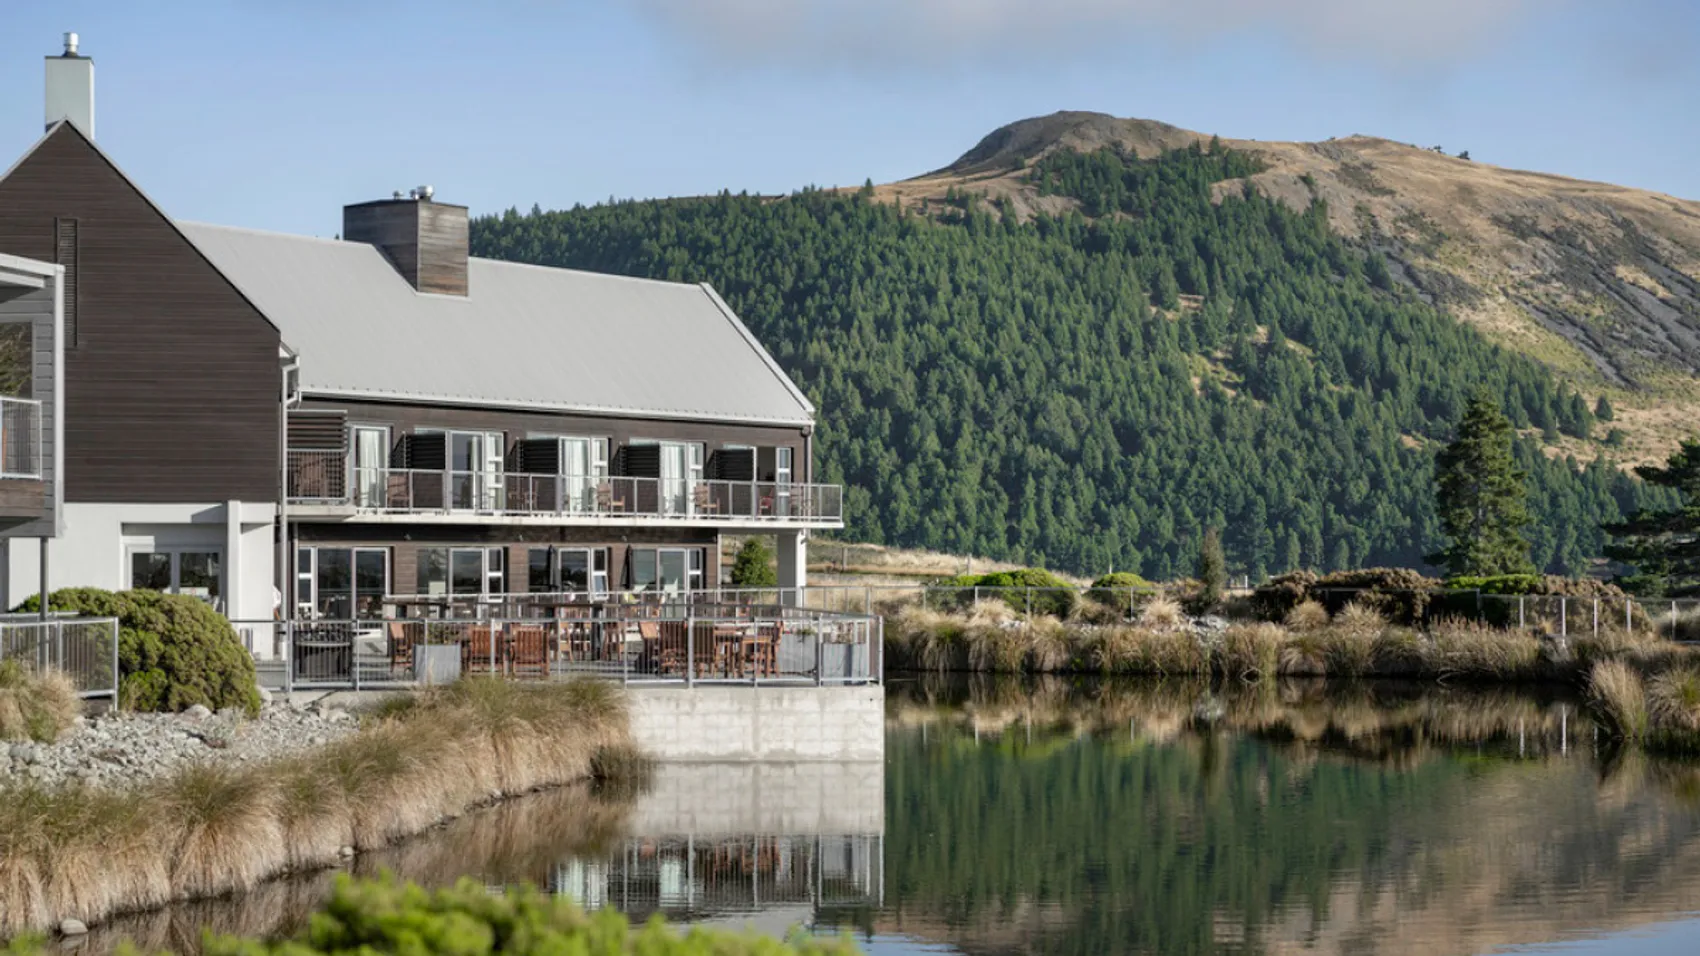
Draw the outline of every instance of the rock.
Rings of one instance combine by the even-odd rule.
[[[217,711],[217,715],[220,719],[237,721],[243,718],[244,713],[240,708],[232,707],[226,707]]]
[[[206,707],[200,704],[194,704],[181,713],[184,718],[197,721],[204,720],[212,716],[212,712]]]
[[[339,850],[339,855],[344,858],[350,858],[356,855],[356,851],[354,847],[348,845],[344,845]]]
[[[85,923],[79,920],[68,918],[61,921],[58,927],[59,933],[64,936],[79,936],[88,934],[88,928]]]
[[[25,743],[15,743],[9,749],[10,758],[16,762],[28,764],[35,760],[35,749],[33,745]]]
[[[258,687],[258,696],[263,706],[272,704],[274,699],[271,691],[264,687]]]

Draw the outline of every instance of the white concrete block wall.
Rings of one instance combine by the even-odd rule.
[[[662,837],[686,834],[702,837],[738,837],[753,834],[818,835],[884,834],[884,765],[882,761],[809,762],[663,763],[657,767],[651,788],[639,798],[628,823],[630,837]]]
[[[276,509],[273,503],[221,502],[217,503],[164,505],[68,503],[64,506],[64,532],[49,544],[49,590],[82,585],[120,591],[129,586],[128,554],[133,550],[204,548],[222,553],[221,607],[231,619],[270,620],[274,607],[275,551],[273,531]],[[5,607],[10,607],[39,591],[39,539],[20,538],[4,541],[4,572],[0,576]],[[270,649],[269,636],[257,648],[263,652]]]
[[[632,732],[638,745],[661,762],[735,762],[884,761],[884,696],[882,687],[739,687],[699,686],[695,688],[635,688],[630,690]]]

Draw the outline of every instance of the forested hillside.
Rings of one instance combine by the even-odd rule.
[[[1232,569],[1258,576],[1300,566],[1413,565],[1438,544],[1432,497],[1432,456],[1471,387],[1488,385],[1527,434],[1518,456],[1530,473],[1536,562],[1560,572],[1579,572],[1604,544],[1597,525],[1658,496],[1601,459],[1586,466],[1542,454],[1538,435],[1588,438],[1595,429],[1589,405],[1535,362],[1503,350],[1390,280],[1385,263],[1335,235],[1321,202],[1299,212],[1232,181],[1257,172],[1256,158],[1218,146],[1181,148],[1147,160],[1115,151],[1051,153],[1026,172],[1042,193],[1074,199],[1067,211],[1018,217],[952,193],[946,209],[876,203],[873,190],[632,202],[476,219],[472,234],[474,255],[714,284],[822,410],[817,452],[822,480],[848,483],[850,536],[1096,572],[1112,566],[1160,578],[1187,573],[1203,527],[1221,526]]]

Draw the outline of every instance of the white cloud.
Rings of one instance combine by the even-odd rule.
[[[1100,53],[1122,46],[1182,44],[1234,33],[1272,34],[1285,42],[1328,55],[1408,64],[1450,59],[1475,52],[1524,18],[1556,8],[1567,0],[628,0],[642,14],[711,57],[786,63],[864,67],[935,64],[1003,57],[1016,61],[1035,50],[1049,53],[1070,47]]]

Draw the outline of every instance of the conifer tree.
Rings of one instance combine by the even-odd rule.
[[[778,586],[777,572],[772,563],[773,555],[762,536],[748,538],[736,555],[731,574],[731,585],[741,588],[766,588]]]
[[[1607,396],[1602,394],[1597,401],[1594,413],[1594,417],[1601,421],[1610,422],[1614,420],[1615,414],[1614,409]]]
[[[1215,527],[1205,530],[1200,546],[1196,574],[1202,585],[1200,604],[1206,609],[1213,608],[1220,603],[1227,586],[1227,573],[1225,557],[1219,533]]]
[[[1516,466],[1513,455],[1514,428],[1489,393],[1479,390],[1468,400],[1454,440],[1438,454],[1436,464],[1436,503],[1442,531],[1451,544],[1426,560],[1445,567],[1453,577],[1534,573],[1529,544],[1522,531],[1530,522],[1527,503],[1526,473]]]
[[[1700,438],[1686,440],[1663,466],[1640,466],[1634,470],[1647,483],[1677,490],[1683,498],[1681,506],[1672,510],[1640,511],[1626,521],[1604,526],[1605,531],[1620,540],[1607,546],[1607,556],[1634,566],[1637,572],[1624,581],[1632,590],[1652,596],[1682,597],[1700,595]]]

